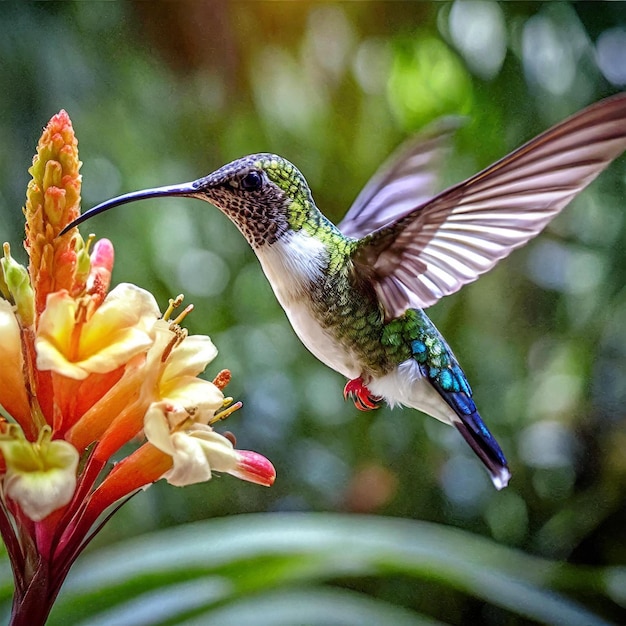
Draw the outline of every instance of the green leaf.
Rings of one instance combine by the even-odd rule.
[[[297,623],[309,626],[378,626],[382,624],[393,624],[397,626],[442,626],[440,622],[397,606],[350,591],[335,589],[293,589],[250,596],[231,602],[226,605],[203,611],[198,603],[199,598],[205,598],[204,590],[198,583],[176,586],[175,592],[168,594],[168,602],[162,602],[153,594],[148,594],[134,602],[130,602],[114,610],[101,614],[98,619],[87,618],[76,626],[102,626],[116,624],[175,624],[179,626],[204,626],[208,624],[229,624],[263,626],[292,626]],[[178,611],[184,609],[195,616],[180,620]],[[168,614],[173,616],[171,620],[165,619]]]
[[[554,590],[587,591],[610,597],[611,590],[624,574],[623,570],[581,568],[536,558],[458,529],[421,522],[391,518],[328,514],[267,514],[239,516],[186,525],[141,537],[85,555],[75,567],[50,618],[49,626],[71,623],[120,623],[119,615],[133,616],[132,623],[151,624],[180,623],[180,618],[202,615],[245,615],[251,606],[263,606],[257,617],[276,614],[289,593],[314,608],[316,594],[323,593],[319,585],[341,577],[384,577],[402,575],[446,586],[520,616],[544,623],[587,626],[607,623],[576,602]],[[366,600],[338,594],[334,603],[317,604],[349,616],[353,601],[362,606]],[[390,605],[381,602],[380,611],[387,611]]]

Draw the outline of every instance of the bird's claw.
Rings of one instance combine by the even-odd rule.
[[[369,411],[379,408],[382,398],[378,396],[373,395],[363,381],[362,377],[358,377],[347,382],[344,388],[344,398],[346,399],[350,398],[354,403],[357,409],[364,411]]]

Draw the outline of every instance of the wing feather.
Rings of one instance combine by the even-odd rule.
[[[626,92],[591,106],[545,132],[478,174],[454,186],[421,205],[417,206],[395,221],[362,238],[354,257],[355,263],[368,272],[389,318],[399,316],[409,307],[425,308],[477,278],[516,248],[523,245],[534,236],[626,148]],[[383,190],[378,188],[376,195],[384,197]]]
[[[343,234],[350,237],[360,238],[396,220],[419,205],[425,202],[435,194],[441,165],[448,150],[452,135],[460,125],[459,118],[444,118],[403,144],[379,169],[362,190],[338,226]]]

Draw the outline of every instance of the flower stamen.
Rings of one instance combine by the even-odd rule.
[[[234,399],[229,397],[224,399],[224,407],[221,411],[216,412],[212,419],[209,420],[208,424],[211,426],[220,421],[227,419],[231,414],[240,409],[243,405],[241,401],[231,404]]]
[[[169,328],[174,335],[171,339],[168,344],[163,351],[161,358],[161,362],[165,363],[169,357],[173,349],[177,347],[187,336],[187,331],[176,324],[172,323]]]
[[[89,254],[91,245],[95,240],[95,234],[91,233],[93,234],[89,234],[87,240],[85,241],[84,248],[84,252],[87,256]]]
[[[169,305],[163,316],[163,320],[168,320],[175,309],[179,307],[182,303],[184,299],[184,294],[179,294],[175,299],[169,298]]]
[[[180,325],[184,319],[188,314],[192,312],[194,308],[194,304],[189,304],[173,322],[173,324]]]
[[[83,301],[79,301],[75,316],[75,324],[71,331],[71,335],[69,349],[69,359],[72,361],[78,360],[79,357],[80,343],[83,326],[87,320],[88,316],[88,312],[87,307]]]
[[[212,382],[218,389],[223,390],[227,386],[231,379],[231,372],[227,369],[223,369],[217,374]]]

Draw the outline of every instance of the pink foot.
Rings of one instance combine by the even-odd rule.
[[[382,398],[372,394],[363,381],[362,377],[358,377],[347,382],[344,388],[344,398],[346,399],[350,398],[354,403],[357,409],[363,411],[367,411],[379,408]]]

